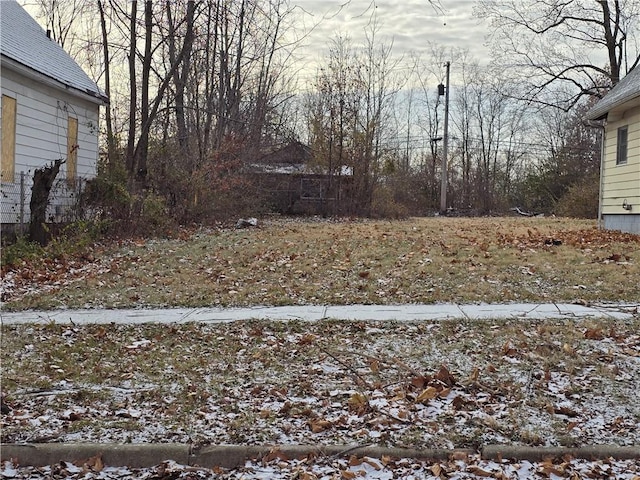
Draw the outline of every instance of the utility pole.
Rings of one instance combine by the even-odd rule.
[[[439,85],[439,90],[440,96],[443,92],[445,96],[445,111],[444,124],[443,147],[443,151],[441,171],[441,185],[440,208],[440,214],[446,214],[447,208],[447,168],[448,146],[448,141],[449,137],[448,132],[449,114],[450,70],[450,62],[446,62],[445,66],[446,68],[446,85]]]

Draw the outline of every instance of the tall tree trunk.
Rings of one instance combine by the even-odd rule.
[[[135,149],[137,109],[137,92],[136,69],[136,56],[137,50],[136,46],[137,0],[132,0],[131,5],[130,32],[130,40],[128,61],[129,71],[129,82],[130,90],[129,113],[128,136],[125,158],[126,156],[126,168],[129,178],[133,178],[135,169]]]
[[[175,112],[177,133],[179,146],[184,154],[189,157],[189,142],[185,112],[185,92],[186,82],[190,67],[190,62],[193,39],[193,35],[185,35],[183,46],[184,55],[181,67],[175,70],[173,77],[173,81],[175,88]],[[166,2],[167,17],[169,28],[168,42],[169,50],[169,57],[171,64],[176,64],[176,46],[175,42],[176,32],[176,28],[171,10],[172,0]],[[193,11],[195,8],[195,2],[190,0],[187,5],[187,19],[192,23],[190,19],[193,19]]]
[[[141,122],[139,138],[134,150],[135,165],[138,169],[133,175],[138,188],[145,188],[147,178],[147,163],[150,131],[151,126],[157,115],[165,93],[176,71],[184,60],[188,50],[183,47],[166,74],[162,79],[158,87],[156,96],[153,102],[150,101],[149,92],[149,84],[151,69],[153,16],[152,15],[152,1],[148,0],[145,4],[145,50],[143,56],[142,83],[141,88]],[[189,45],[192,41],[195,6],[195,2],[190,2],[186,22],[187,29],[185,34]]]
[[[215,93],[215,68],[218,49],[220,9],[220,3],[216,1],[213,22],[213,27],[211,18],[212,12],[209,4],[207,28],[207,44],[212,48],[207,50],[205,66],[206,70],[205,97],[205,104],[206,112],[202,135],[202,144],[200,150],[200,161],[203,161],[209,151],[211,144],[211,132],[216,110],[215,109],[215,101],[216,97]]]
[[[103,48],[105,75],[105,93],[108,98],[110,97],[110,60],[106,24],[104,9],[102,0],[98,0]],[[111,105],[107,103],[105,115],[107,134],[107,144],[108,166],[109,172],[113,174],[116,166],[115,140],[113,132],[113,123],[111,113]]]
[[[145,21],[145,46],[143,58],[142,72],[141,99],[140,115],[142,128],[138,144],[135,150],[136,169],[135,177],[139,187],[144,187],[146,182],[147,172],[147,165],[149,134],[150,107],[149,94],[152,53],[153,5],[152,0],[146,0],[144,13]]]

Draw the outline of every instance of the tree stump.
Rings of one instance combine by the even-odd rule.
[[[30,202],[30,211],[29,240],[37,243],[43,246],[47,245],[48,239],[47,230],[45,226],[46,222],[46,212],[49,201],[50,191],[62,165],[65,161],[62,159],[57,159],[50,165],[35,170],[33,180],[32,192]]]

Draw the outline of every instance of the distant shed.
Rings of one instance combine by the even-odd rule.
[[[331,215],[345,213],[351,196],[351,187],[353,183],[353,177],[350,171],[344,167],[338,172],[329,173],[324,169],[313,165],[313,153],[310,147],[300,142],[296,141],[277,147],[267,152],[248,165],[248,171],[265,200],[273,211],[289,214],[327,214]]]

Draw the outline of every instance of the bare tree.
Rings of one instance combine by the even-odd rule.
[[[99,12],[102,40],[103,54],[105,95],[109,98],[111,94],[110,54],[108,44],[108,33],[104,6],[102,0],[97,0]],[[113,121],[111,111],[111,106],[107,104],[105,111],[105,117],[107,141],[107,155],[108,167],[111,173],[115,171],[116,153],[116,144],[113,127]]]
[[[186,27],[185,40],[181,48],[163,72],[152,68],[154,54],[166,39],[159,37],[156,44],[154,40],[154,30],[157,26],[154,20],[153,4],[152,0],[146,0],[144,4],[144,18],[143,22],[144,34],[144,48],[141,53],[137,47],[138,29],[137,12],[138,8],[137,1],[132,0],[129,21],[129,56],[128,60],[130,100],[129,107],[129,126],[126,153],[126,166],[130,179],[135,181],[138,187],[145,185],[147,173],[147,164],[150,134],[154,122],[158,114],[160,107],[165,99],[165,94],[175,73],[190,53],[191,38],[193,32],[195,9],[195,4],[193,0],[188,0],[184,21]],[[141,82],[138,83],[137,70],[138,66],[137,60],[140,56],[141,62]],[[157,88],[153,97],[151,93],[152,73],[157,74],[153,81]],[[140,103],[138,106],[137,97],[140,92]],[[138,110],[140,114],[138,122]]]
[[[350,208],[353,213],[369,215],[371,211],[372,202],[384,158],[389,152],[387,145],[388,129],[393,126],[391,110],[400,83],[393,75],[396,63],[391,56],[391,45],[376,44],[376,26],[374,21],[363,46],[357,50],[348,38],[339,36],[332,42],[326,64],[319,72],[314,85],[315,91],[308,104],[311,143],[317,160],[330,175],[341,175],[343,167],[349,167],[353,176],[353,203]]]
[[[478,17],[488,20],[494,32],[490,38],[493,48],[495,63],[507,74],[521,83],[522,89],[518,95],[524,99],[569,110],[584,95],[600,95],[618,82],[622,74],[637,65],[640,59],[638,36],[640,5],[636,0],[511,0],[506,2],[494,0],[480,0],[475,12]],[[561,83],[567,88],[560,89],[565,95],[560,98],[549,93],[558,90]]]
[[[185,29],[188,34],[184,34],[183,55],[184,59],[180,66],[176,68],[173,74],[172,80],[174,87],[175,114],[178,142],[182,151],[189,157],[189,134],[187,128],[187,124],[185,108],[185,90],[191,66],[191,54],[193,43],[192,27],[189,27],[189,19],[193,25],[192,15],[187,15]],[[172,1],[168,0],[166,3],[166,10],[168,30],[167,38],[170,64],[176,64],[177,46],[176,42],[180,25],[176,23],[172,11]],[[192,2],[189,7],[194,8],[195,4]]]
[[[134,155],[135,151],[137,122],[137,94],[138,90],[137,83],[136,67],[137,47],[137,13],[138,7],[137,0],[132,0],[130,12],[129,47],[128,57],[129,77],[129,116],[127,142],[125,155],[126,161],[126,170],[131,177],[135,169],[135,159]]]

